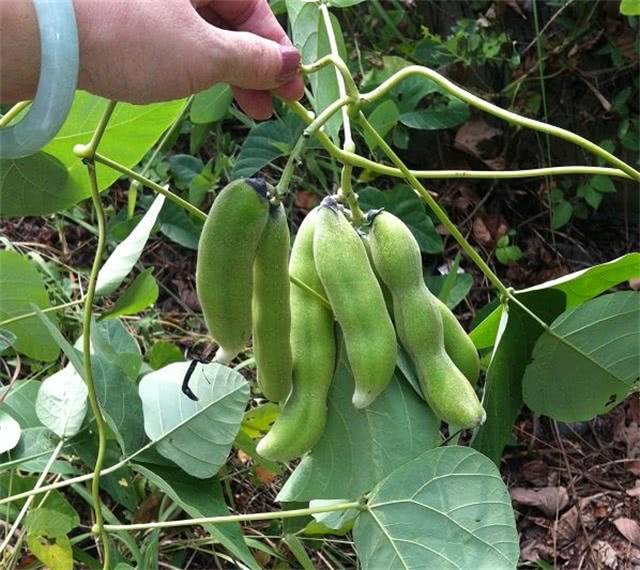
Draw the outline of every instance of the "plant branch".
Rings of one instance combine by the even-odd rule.
[[[583,175],[601,175],[632,179],[630,175],[618,169],[611,168],[575,165],[577,166],[567,166],[504,171],[446,170],[409,170],[416,178],[437,179],[516,179],[542,176]],[[347,152],[337,147],[325,133],[318,131],[314,135],[327,152],[335,159],[352,166],[362,168],[379,174],[402,178],[404,177],[400,169],[390,166],[380,164],[352,152]],[[288,102],[287,104],[292,111],[309,124],[312,119],[304,106],[297,102]]]
[[[351,509],[362,509],[362,504],[356,500],[335,505],[331,505],[320,507],[313,507],[283,511],[235,515],[208,517],[160,522],[145,523],[124,525],[105,525],[105,529],[109,531],[131,530],[142,530],[164,528],[171,528],[187,526],[210,524],[222,524],[234,522],[244,522],[301,517],[321,513],[341,511]]]
[[[32,312],[21,314],[10,318],[0,322],[0,327],[6,326],[25,319],[33,317],[36,317],[38,313]],[[77,305],[83,303],[83,299],[79,299],[66,303],[40,310],[43,313],[53,312]]]
[[[131,178],[138,181],[144,186],[160,194],[163,194],[167,198],[183,208],[202,221],[206,220],[207,215],[203,211],[166,188],[154,182],[142,175],[128,168],[123,165],[96,152],[94,158],[95,162],[100,163],[122,173]]]
[[[493,271],[466,239],[431,195],[413,174],[409,170],[398,156],[367,120],[364,114],[360,112],[359,121],[365,132],[370,135],[388,157],[403,173],[407,181],[418,195],[430,208],[467,255],[479,268],[500,293],[507,294],[508,290]]]
[[[100,477],[106,454],[107,438],[107,432],[106,423],[99,405],[93,378],[91,359],[91,330],[93,306],[97,281],[105,250],[106,240],[106,222],[98,188],[94,161],[85,159],[90,181],[91,197],[98,223],[98,241],[91,271],[86,295],[82,322],[84,379],[88,389],[88,397],[95,418],[98,435],[98,448],[91,486],[96,533],[100,538],[103,549],[103,562],[105,570],[110,568],[109,562],[110,558],[108,536],[102,527],[104,523],[100,506]]]
[[[0,128],[4,127],[11,123],[12,120],[24,109],[32,102],[30,101],[22,101],[17,103],[8,110],[5,114],[0,117]]]
[[[361,95],[361,104],[367,104],[378,100],[405,79],[413,75],[418,75],[428,78],[450,93],[466,103],[483,111],[504,120],[508,123],[528,128],[554,136],[572,143],[599,157],[623,171],[635,180],[640,180],[640,172],[596,144],[581,136],[562,128],[516,114],[491,103],[463,89],[433,70],[422,66],[408,66],[395,74],[381,85],[368,93]]]

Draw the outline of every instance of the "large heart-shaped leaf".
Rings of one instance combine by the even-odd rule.
[[[596,298],[561,314],[538,340],[533,352],[533,361],[526,369],[523,382],[523,391],[525,403],[536,412],[567,422],[589,420],[599,414],[604,413],[622,401],[632,389],[640,387],[640,294],[633,292],[619,292]]]
[[[106,99],[78,90],[67,119],[55,138],[42,151],[54,157],[68,172],[63,177],[61,169],[46,163],[51,161],[41,154],[39,158],[29,157],[15,161],[10,166],[0,162],[0,172],[19,171],[23,174],[0,177],[0,216],[42,215],[58,211],[90,196],[90,187],[86,167],[73,152],[75,144],[86,144],[90,139],[108,103]],[[144,106],[120,103],[115,108],[100,144],[99,151],[103,154],[127,167],[132,167],[140,161],[163,133],[181,113],[185,101],[179,100]],[[98,164],[97,169],[98,185],[100,190],[107,188],[119,177],[121,173]],[[35,176],[31,172],[35,165]]]
[[[440,441],[439,428],[440,422],[423,401],[397,371],[388,388],[369,406],[362,410],[356,410],[350,402],[355,383],[342,349],[338,365],[329,395],[327,424],[322,439],[309,455],[305,456],[278,495],[278,500],[283,502],[306,501],[317,499],[355,498],[368,491],[397,466],[436,446]]]
[[[200,400],[196,402],[189,399],[181,391],[182,382],[190,364],[186,362],[170,364],[143,377],[139,385],[139,391],[143,406],[145,431],[150,438],[157,442],[156,449],[160,454],[174,462],[192,476],[200,478],[213,477],[224,463],[240,426],[249,396],[249,385],[238,372],[219,364],[198,365],[190,379],[190,388]]]
[[[489,459],[470,449],[459,447],[440,447],[426,452],[395,470],[375,488],[367,500],[366,509],[356,520],[354,538],[360,564],[364,570],[391,570],[432,568],[458,570],[470,568],[491,570],[516,568],[519,555],[518,538],[509,494],[496,467]]]
[[[87,401],[88,389],[83,379],[69,363],[66,367],[50,376],[41,383],[36,402],[36,412],[40,421],[60,438],[68,438],[77,434],[81,427],[87,411]]]
[[[0,321],[34,311],[30,305],[34,304],[41,308],[49,307],[49,298],[42,278],[33,264],[29,262],[28,258],[12,251],[0,251]],[[43,324],[35,316],[2,326],[14,334],[16,338],[14,345],[19,352],[37,360],[52,361],[58,357],[59,349]]]

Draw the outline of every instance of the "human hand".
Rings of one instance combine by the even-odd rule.
[[[303,83],[299,71],[300,57],[271,11],[266,0],[120,0],[109,2],[98,2],[94,0],[74,0],[79,32],[80,52],[79,87],[108,98],[136,103],[146,103],[183,97],[207,88],[215,83],[224,82],[232,85],[235,98],[242,109],[255,119],[267,119],[272,113],[271,89],[287,100],[299,99],[303,93]]]

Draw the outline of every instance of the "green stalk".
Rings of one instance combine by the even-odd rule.
[[[374,102],[385,95],[403,80],[414,75],[418,75],[428,78],[450,93],[466,103],[483,111],[504,120],[508,123],[528,128],[554,136],[574,144],[599,157],[623,171],[635,180],[640,180],[640,172],[591,141],[570,131],[529,118],[521,116],[490,103],[458,86],[443,76],[431,69],[420,66],[409,66],[399,71],[377,88],[361,96],[361,103],[366,104]]]
[[[18,315],[0,322],[0,327],[1,327],[29,318],[37,316],[37,312],[31,312],[19,315]],[[77,300],[40,310],[43,313],[53,312],[77,305],[83,303],[83,300]]]
[[[208,517],[160,522],[145,523],[124,525],[105,525],[105,530],[114,531],[127,530],[125,531],[156,529],[161,528],[171,528],[187,526],[211,524],[222,524],[234,522],[244,522],[291,518],[307,516],[319,513],[342,511],[350,509],[362,509],[362,504],[357,501],[353,501],[320,507],[312,507],[282,511],[235,515]]]
[[[92,311],[98,274],[101,266],[106,244],[106,222],[96,178],[95,165],[94,161],[86,161],[90,180],[91,197],[98,223],[98,242],[91,271],[84,307],[83,320],[83,351],[84,379],[88,389],[88,397],[95,418],[98,435],[98,448],[96,461],[92,478],[91,488],[95,521],[93,532],[100,537],[103,549],[103,566],[106,570],[110,569],[110,552],[108,535],[104,528],[104,523],[100,505],[100,477],[106,454],[107,438],[107,427],[98,402],[93,378],[91,360],[91,333]]]
[[[309,124],[299,138],[294,147],[288,159],[280,179],[275,189],[276,196],[279,198],[287,194],[295,163],[299,158],[306,144],[306,141],[316,132],[339,110],[346,108],[344,107],[355,100],[348,96],[344,96],[334,102],[325,109],[314,119]]]
[[[24,109],[32,102],[30,101],[22,101],[17,103],[8,110],[0,119],[0,128],[4,127],[11,123],[12,120]]]
[[[404,164],[398,156],[370,124],[364,114],[360,111],[359,122],[366,133],[370,135],[390,159],[403,173],[406,179],[418,195],[430,208],[467,255],[479,268],[500,293],[507,294],[507,288],[477,252],[464,237],[455,224],[451,221],[446,213],[437,203],[432,196]]]
[[[95,130],[89,143],[85,145],[79,144],[75,145],[73,149],[74,154],[80,158],[87,159],[93,159],[97,148],[103,136],[109,121],[117,103],[116,101],[110,100],[107,105]]]
[[[166,197],[189,212],[202,221],[206,220],[207,215],[198,208],[182,198],[178,196],[166,188],[154,182],[142,175],[128,168],[123,165],[96,152],[94,156],[95,161],[122,173],[131,178],[138,181],[144,186]]]
[[[413,170],[409,171],[417,178],[440,179],[516,179],[544,176],[585,175],[601,175],[632,179],[630,175],[618,169],[611,168],[574,165],[576,166],[567,166],[504,171],[444,170]],[[342,150],[335,145],[325,133],[318,131],[314,136],[331,156],[337,160],[355,167],[359,167],[376,173],[400,178],[405,177],[398,168],[379,164],[355,153]],[[310,123],[312,119],[304,106],[297,102],[287,102],[288,107],[306,122]]]

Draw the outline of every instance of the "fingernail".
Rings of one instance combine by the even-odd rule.
[[[277,79],[278,82],[285,83],[294,78],[298,73],[301,59],[298,51],[295,47],[288,45],[284,45],[280,47],[281,59],[281,69]]]

